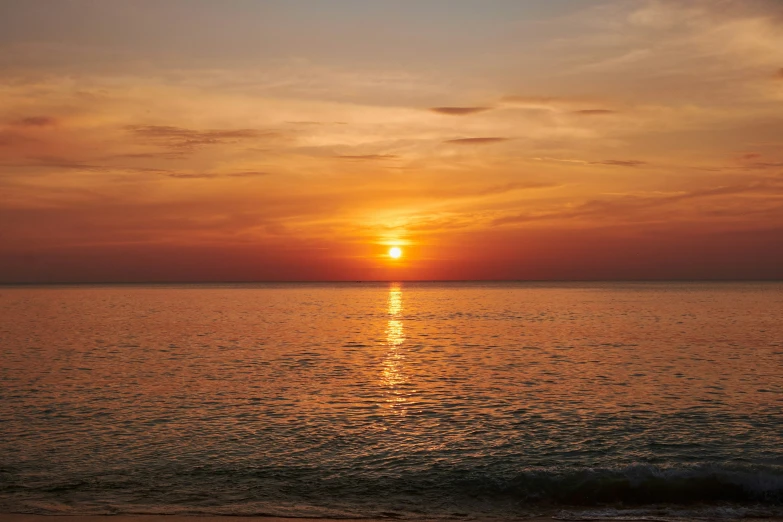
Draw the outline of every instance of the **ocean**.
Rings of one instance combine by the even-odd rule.
[[[0,287],[0,512],[51,514],[211,514],[341,518],[515,519],[547,512],[561,518],[765,517],[783,515],[783,283],[474,283],[345,283],[17,286]]]

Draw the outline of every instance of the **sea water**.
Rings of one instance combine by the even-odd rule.
[[[780,516],[783,503],[783,283],[327,283],[321,284],[151,285],[0,287],[0,511],[50,514],[183,513],[343,517],[448,518],[515,518],[543,512],[565,517],[618,516]]]

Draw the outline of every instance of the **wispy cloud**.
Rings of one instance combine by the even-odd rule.
[[[512,138],[502,137],[475,137],[473,138],[462,138],[446,140],[444,143],[448,143],[460,145],[480,145],[504,142],[509,140]]]
[[[760,169],[777,168],[783,168],[783,162],[753,162],[748,165],[752,168]]]
[[[198,173],[176,172],[166,172],[164,175],[170,178],[179,179],[205,179],[228,178],[239,178],[262,177],[270,175],[266,172],[256,171],[244,171],[242,172],[218,173]]]
[[[615,114],[618,112],[614,110],[604,109],[583,109],[581,110],[577,110],[572,112],[575,114],[587,116],[597,116]]]
[[[447,115],[462,116],[483,112],[488,111],[492,109],[492,107],[434,107],[429,109],[430,111],[441,114]]]
[[[347,125],[347,122],[337,121],[286,121],[285,123],[293,125],[306,126],[312,126],[333,125]]]
[[[585,107],[594,107],[601,104],[599,100],[575,97],[526,96],[522,95],[510,95],[502,97],[500,101],[501,105],[512,108],[534,109],[554,111],[567,111],[571,112],[581,110]]]
[[[200,140],[217,141],[229,139],[241,139],[258,137],[261,133],[257,130],[253,129],[237,129],[205,130],[201,131],[172,126],[132,126],[128,128],[138,136],[155,139],[196,140]]]
[[[768,179],[754,182],[687,191],[671,194],[625,195],[610,199],[590,200],[577,206],[549,212],[527,213],[501,217],[494,220],[493,224],[497,225],[556,219],[600,218],[616,218],[621,216],[627,218],[634,216],[641,211],[665,206],[685,201],[716,198],[746,194],[750,194],[762,196],[783,194],[783,180]],[[742,214],[746,211],[747,207],[743,205],[735,214]],[[702,213],[709,214],[712,210],[703,210]]]
[[[564,158],[540,157],[534,157],[530,159],[537,161],[547,161],[563,163],[576,164],[585,165],[591,163],[585,160]]]
[[[528,182],[515,182],[495,185],[474,190],[470,193],[475,196],[482,196],[495,195],[520,190],[533,189],[552,188],[560,186],[560,183],[537,181],[532,181]]]
[[[244,171],[210,172],[197,172],[148,167],[142,167],[123,165],[95,163],[71,160],[52,156],[31,157],[25,162],[5,163],[0,163],[0,168],[23,169],[37,169],[50,172],[65,171],[72,172],[143,174],[153,174],[175,179],[205,179],[228,178],[247,178],[268,176],[269,172],[252,170]]]
[[[741,155],[739,158],[743,168],[760,169],[766,169],[783,168],[783,162],[775,160],[771,161],[767,159],[761,160],[763,156],[762,154],[754,152],[750,152]]]
[[[163,151],[159,152],[130,153],[119,154],[109,157],[109,159],[165,159],[169,160],[178,159],[182,157],[181,153],[174,151]]]
[[[20,134],[15,132],[5,131],[0,131],[0,147],[9,147],[20,142],[28,142],[35,141],[34,139]]]
[[[47,127],[55,125],[57,123],[57,119],[53,117],[49,116],[31,116],[15,120],[12,124],[19,127]]]
[[[648,163],[646,161],[636,160],[623,160],[610,159],[606,160],[589,162],[590,164],[599,165],[619,166],[630,167],[637,167]]]
[[[239,172],[234,172],[225,174],[225,176],[230,177],[258,177],[269,176],[270,174],[269,172],[257,171],[243,171]]]
[[[370,160],[368,161],[377,160],[382,160],[397,159],[398,157],[397,155],[387,154],[367,154],[365,155],[339,155],[334,157],[339,159],[350,160]]]
[[[602,165],[613,166],[636,167],[648,164],[648,162],[640,160],[626,160],[610,159],[595,161],[591,161],[580,159],[561,158],[543,157],[534,157],[533,160],[540,161],[546,161],[582,165]]]
[[[75,161],[64,158],[49,156],[39,156],[30,159],[28,163],[18,163],[13,166],[18,167],[26,167],[31,168],[42,167],[66,170],[93,171],[107,170],[108,167],[79,161]]]
[[[186,151],[200,146],[222,144],[262,138],[276,137],[280,133],[267,131],[263,132],[256,129],[220,129],[198,130],[172,126],[165,126],[151,125],[149,126],[130,126],[126,128],[140,140],[165,147],[182,151]]]

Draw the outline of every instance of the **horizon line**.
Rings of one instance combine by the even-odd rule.
[[[41,282],[31,281],[9,282],[0,282],[0,287],[19,286],[68,286],[91,285],[220,285],[243,284],[354,284],[377,283],[657,283],[686,283],[690,282],[731,283],[744,282],[748,283],[757,282],[783,282],[783,278],[633,278],[629,279],[419,279],[405,279],[353,280],[349,279],[331,280],[237,280],[221,281],[217,280],[201,281],[66,281]]]

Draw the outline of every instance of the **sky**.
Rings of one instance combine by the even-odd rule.
[[[126,282],[143,281],[749,279],[783,278],[783,2],[776,0],[526,0],[229,0],[0,0],[0,282]],[[387,255],[392,245],[403,249],[399,260]]]

